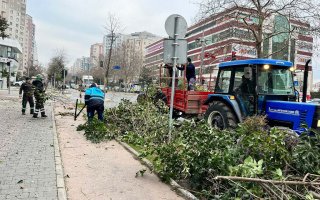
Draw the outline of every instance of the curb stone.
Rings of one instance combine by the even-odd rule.
[[[56,125],[55,121],[54,108],[53,102],[51,102],[52,119],[53,123],[52,125],[54,136],[54,153],[55,157],[56,175],[57,186],[58,192],[57,190],[58,200],[67,200],[66,190],[64,181],[63,168],[61,160],[60,150],[59,145],[58,138],[56,130]]]
[[[186,190],[175,181],[174,180],[170,178],[170,186],[174,189],[184,198],[190,200],[199,200],[198,198],[193,195],[193,194]],[[115,140],[132,154],[136,157],[145,165],[152,171],[153,169],[153,164],[148,160],[144,158],[139,158],[139,153],[128,145],[128,144],[125,143],[116,138]],[[157,174],[154,172],[153,172],[153,173]]]

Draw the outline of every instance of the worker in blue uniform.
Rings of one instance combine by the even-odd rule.
[[[97,111],[99,121],[103,121],[104,103],[105,94],[104,93],[100,88],[98,88],[96,83],[92,83],[90,87],[89,88],[85,90],[85,105],[87,105],[87,110],[88,122],[91,122],[94,116],[95,111]]]

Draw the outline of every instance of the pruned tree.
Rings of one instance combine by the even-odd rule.
[[[198,18],[201,20],[210,16],[214,17],[219,13],[224,12],[223,15],[227,15],[228,18],[235,19],[235,23],[248,31],[249,37],[254,43],[257,53],[257,57],[267,57],[271,55],[263,54],[263,43],[277,36],[277,40],[281,40],[281,45],[288,45],[290,39],[298,37],[301,32],[315,36],[315,35],[319,35],[320,31],[320,11],[319,13],[320,3],[318,0],[241,0],[201,0],[199,3],[200,9]],[[302,26],[291,26],[292,22]],[[288,23],[282,23],[285,19]],[[282,27],[280,24],[288,24]],[[279,52],[273,52],[274,54]]]
[[[106,89],[107,84],[108,86],[108,82],[110,67],[111,60],[114,43],[116,39],[116,34],[120,29],[120,23],[118,18],[113,14],[109,13],[108,15],[107,22],[105,26],[106,35],[110,40],[110,44],[108,52],[106,52],[107,56],[106,54],[104,60],[105,76],[104,87],[104,92]]]

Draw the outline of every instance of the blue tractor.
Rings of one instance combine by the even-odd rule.
[[[287,61],[267,59],[252,59],[248,60],[240,60],[221,63],[219,66],[219,70],[214,94],[209,94],[205,103],[208,107],[204,116],[209,125],[222,129],[230,127],[235,127],[237,123],[242,122],[247,116],[262,115],[266,115],[269,125],[276,126],[287,127],[293,130],[299,134],[304,131],[306,127],[320,130],[320,105],[302,102],[299,102],[299,95],[295,90],[293,80],[293,73],[294,69],[292,63]]]

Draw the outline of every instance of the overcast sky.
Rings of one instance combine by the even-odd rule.
[[[164,26],[166,18],[172,14],[181,14],[190,26],[198,10],[197,0],[27,0],[27,13],[32,16],[36,29],[35,35],[38,53],[38,58],[41,64],[45,65],[49,62],[51,57],[55,56],[57,51],[64,50],[67,56],[68,67],[74,63],[75,59],[84,56],[88,57],[90,52],[90,46],[95,43],[101,43],[105,32],[104,26],[106,25],[108,13],[115,14],[118,18],[123,29],[123,33],[129,34],[135,32],[146,31],[161,36],[167,36]],[[320,62],[313,59],[314,77],[315,81],[320,81]]]
[[[68,65],[72,65],[77,57],[89,56],[90,50],[90,45],[103,41],[103,36],[105,32],[104,26],[107,22],[108,13],[115,14],[119,20],[124,33],[129,34],[129,33],[145,31],[161,36],[166,36],[164,25],[167,17],[172,14],[179,14],[184,16],[189,26],[197,12],[198,6],[189,0],[97,0],[27,0],[27,13],[33,17],[34,24],[36,25],[36,32],[35,34],[38,52],[38,58],[41,64],[47,64],[57,51],[63,49],[67,55],[68,59]]]

